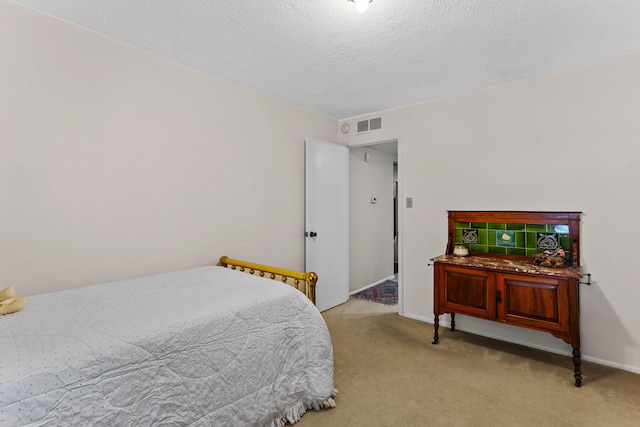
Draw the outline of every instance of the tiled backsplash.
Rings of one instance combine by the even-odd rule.
[[[548,249],[552,249],[556,246],[562,248],[566,251],[570,251],[569,228],[567,224],[524,224],[473,222],[455,222],[455,244],[459,245],[463,244],[469,247],[471,251],[517,255],[531,256],[536,253],[543,252]]]

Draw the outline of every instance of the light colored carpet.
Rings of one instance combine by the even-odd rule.
[[[335,361],[335,387],[340,391],[336,398],[337,407],[319,412],[309,411],[295,426],[303,427],[324,426],[631,426],[640,426],[640,375],[586,362],[582,364],[583,386],[577,389],[573,384],[573,365],[570,358],[440,327],[440,344],[432,345],[433,325],[398,316],[394,308],[352,298],[347,303],[322,313],[331,332]]]

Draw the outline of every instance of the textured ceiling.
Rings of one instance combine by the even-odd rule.
[[[356,13],[355,4],[342,0],[13,0],[18,3],[85,27],[242,85],[277,97],[337,119],[342,119],[430,100],[508,82],[587,65],[597,62],[640,53],[640,0],[374,0],[364,14]]]

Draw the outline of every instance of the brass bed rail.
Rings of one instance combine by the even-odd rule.
[[[280,278],[279,280],[294,287],[304,293],[312,302],[315,306],[315,289],[318,277],[315,272],[303,272],[265,265],[248,262],[239,260],[231,259],[226,256],[222,256],[219,261],[220,265],[231,269],[249,273],[253,275],[257,272],[263,278],[267,272],[270,279]],[[292,283],[288,281],[292,278]]]

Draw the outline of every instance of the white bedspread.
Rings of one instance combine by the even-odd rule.
[[[0,317],[0,426],[134,426],[167,425],[214,426],[283,425],[285,421],[294,422],[309,408],[325,406],[335,392],[333,384],[333,353],[328,330],[319,312],[302,293],[285,284],[218,267],[205,267],[184,271],[29,297],[24,311]]]

